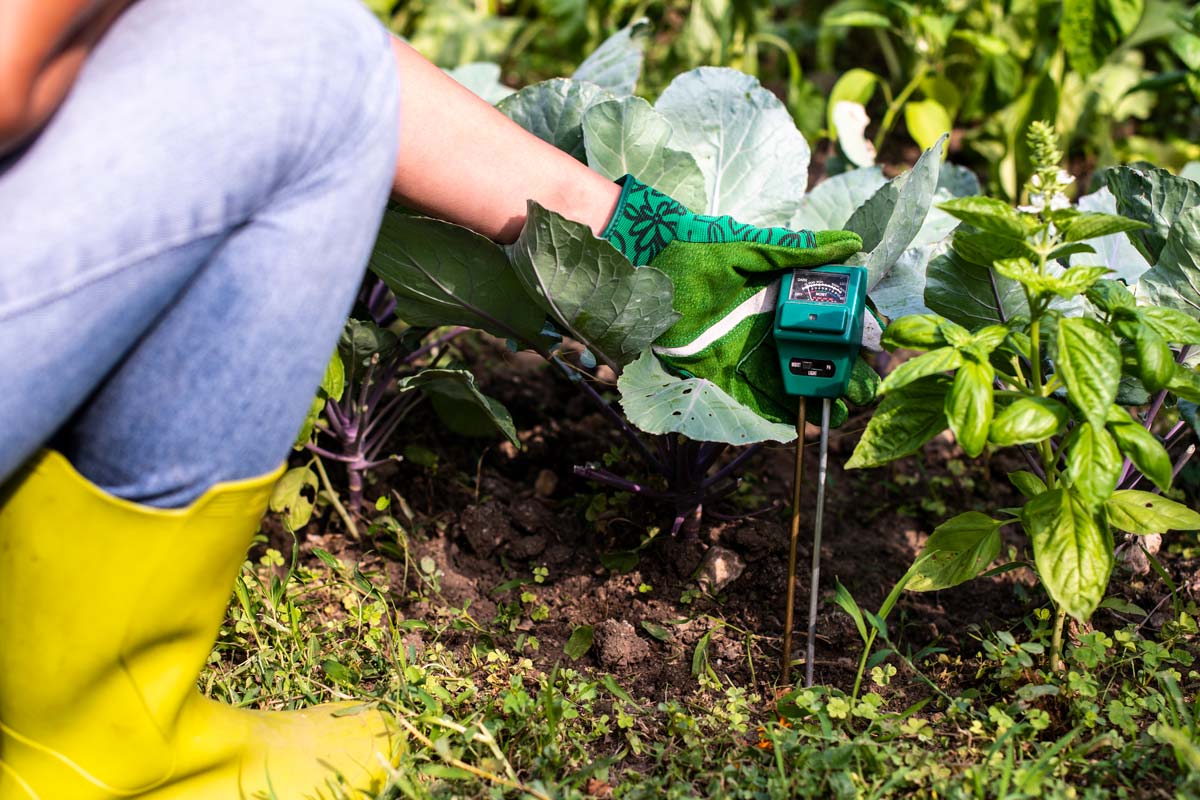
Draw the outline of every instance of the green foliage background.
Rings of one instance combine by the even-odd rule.
[[[1052,122],[1067,138],[1067,157],[1082,170],[1143,159],[1174,170],[1200,155],[1200,11],[1181,0],[848,0],[804,3],[781,0],[517,0],[461,0],[404,2],[365,0],[378,15],[431,59],[447,69],[480,60],[500,64],[503,82],[515,88],[573,71],[582,53],[592,52],[607,36],[638,18],[648,18],[651,32],[640,93],[654,99],[676,74],[701,65],[730,66],[755,76],[784,99],[807,139],[837,135],[830,124],[831,98],[863,101],[873,121],[870,128],[883,163],[912,163],[915,143],[925,150],[950,125],[958,132],[951,143],[950,158],[987,176],[989,192],[1015,199],[1030,170],[1022,133],[1034,119]]]

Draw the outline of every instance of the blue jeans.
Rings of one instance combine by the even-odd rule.
[[[141,0],[130,7],[92,53],[67,101],[36,140],[0,161],[0,484],[39,448],[52,443],[90,480],[115,496],[159,507],[185,506],[217,482],[260,475],[279,465],[300,427],[359,285],[391,184],[398,137],[398,84],[387,33],[356,0]]]

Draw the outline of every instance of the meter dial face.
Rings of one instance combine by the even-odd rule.
[[[849,280],[849,276],[844,274],[796,270],[793,274],[789,300],[833,304],[846,304]]]

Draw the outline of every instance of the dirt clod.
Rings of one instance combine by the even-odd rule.
[[[495,501],[488,501],[479,505],[470,507],[462,513],[459,524],[463,534],[473,551],[482,558],[490,557],[500,547],[516,538],[516,533],[508,521],[509,515],[501,504]]]
[[[521,537],[512,542],[507,549],[507,553],[510,557],[518,559],[532,559],[545,551],[547,544],[547,537],[543,534],[534,534]]]
[[[626,669],[632,667],[649,658],[651,654],[651,647],[638,636],[633,624],[623,620],[608,619],[594,626],[594,638],[597,648],[597,656],[602,666],[609,669]]]

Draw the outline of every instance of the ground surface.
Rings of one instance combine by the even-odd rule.
[[[426,710],[485,718],[515,770],[510,776],[549,795],[738,794],[719,771],[773,748],[783,781],[750,780],[745,796],[1023,796],[1049,779],[1050,796],[1168,796],[1188,779],[1160,741],[1140,744],[1157,711],[1149,706],[1105,748],[1094,744],[1112,718],[1111,698],[1132,703],[1155,687],[1155,668],[1172,664],[1188,697],[1198,675],[1189,671],[1195,631],[1178,627],[1179,613],[1194,615],[1194,546],[1161,551],[1179,591],[1172,597],[1161,580],[1119,569],[1112,587],[1130,606],[1100,610],[1093,621],[1100,632],[1138,626],[1136,636],[1163,641],[1171,657],[1146,667],[1141,642],[1108,641],[1114,675],[1104,678],[1105,656],[1095,665],[1097,690],[1047,691],[1036,671],[1037,641],[1046,639],[1045,599],[1023,567],[934,594],[905,593],[888,620],[888,648],[900,653],[871,666],[898,671],[894,680],[885,672],[851,697],[863,644],[853,619],[832,601],[837,580],[865,610],[877,609],[937,523],[965,510],[995,511],[1017,499],[1005,476],[1019,462],[965,460],[949,437],[930,443],[923,455],[876,471],[842,471],[867,415],[857,414],[831,440],[816,676],[820,696],[802,696],[795,724],[780,717],[774,700],[784,693],[778,662],[784,605],[792,451],[787,447],[766,448],[749,462],[742,488],[718,513],[765,512],[736,522],[706,519],[694,541],[653,532],[670,524],[670,511],[577,479],[571,468],[619,451],[620,435],[566,381],[556,379],[537,358],[509,353],[495,344],[473,339],[463,353],[477,368],[483,390],[507,404],[515,419],[523,447],[452,435],[423,407],[396,446],[405,459],[378,470],[366,496],[390,498],[386,512],[401,528],[381,526],[372,540],[356,542],[343,535],[335,514],[320,515],[296,537],[311,587],[326,605],[316,618],[345,616],[327,602],[319,572],[329,555],[388,588],[381,600],[395,610],[401,660],[424,671],[372,661],[343,645],[339,664],[349,664],[355,689],[411,701],[414,683],[432,692]],[[558,731],[554,753],[526,751],[528,729],[508,730],[527,693],[540,703],[549,686],[592,727]],[[1031,738],[1008,755],[1025,789],[993,793],[990,763],[1010,733]],[[782,760],[792,745],[830,754],[851,747],[846,762],[809,765],[805,783]],[[460,783],[416,792],[469,796],[501,785],[443,765]],[[808,581],[800,579],[795,655],[802,658]],[[698,570],[715,552],[724,586],[714,592]],[[246,647],[231,627],[226,645],[233,675]],[[1071,630],[1077,652],[1096,650],[1091,627]],[[275,524],[268,545],[288,554],[293,539]],[[446,700],[430,688],[434,666],[445,671]],[[809,560],[809,516],[800,540],[802,575]],[[1012,537],[1000,561],[1023,558],[1020,539]],[[1142,765],[1127,762],[1140,746],[1156,754]],[[1075,763],[1054,750],[1063,739],[1072,743]],[[815,430],[809,426],[809,465],[816,465]],[[807,724],[829,741],[806,745]],[[710,728],[703,748],[687,737]],[[816,486],[808,485],[803,506],[811,509]],[[336,684],[339,674],[325,660],[321,667]],[[859,763],[878,746],[878,763]],[[611,695],[592,702],[596,685]],[[849,697],[846,712],[834,700]]]

